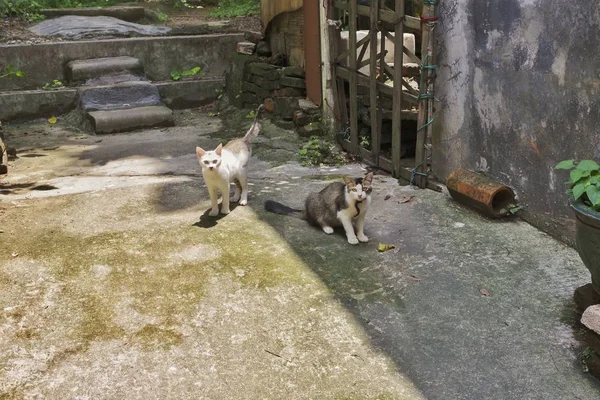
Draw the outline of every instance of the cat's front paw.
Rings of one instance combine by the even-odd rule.
[[[244,206],[246,206],[248,204],[248,200],[241,200],[240,202],[239,200],[239,205]]]
[[[352,238],[348,238],[348,243],[349,243],[353,245],[355,245],[359,243],[359,240],[355,237],[350,237]]]
[[[363,235],[357,235],[357,239],[361,242],[365,243],[369,241],[369,239],[366,235],[362,234]]]
[[[230,210],[228,209],[221,209],[220,213],[224,215],[228,215],[230,212]]]
[[[218,215],[219,214],[219,210],[218,209],[214,209],[210,211],[208,215],[212,217],[214,217]]]
[[[328,227],[323,227],[323,231],[327,234],[332,234],[334,231],[334,229],[330,227],[326,226]]]

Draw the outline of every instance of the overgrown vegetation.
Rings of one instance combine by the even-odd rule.
[[[576,200],[580,199],[588,206],[594,210],[600,212],[600,165],[596,162],[592,160],[583,160],[579,162],[572,160],[564,160],[554,168],[559,169],[571,170],[569,180],[565,183],[568,187],[567,194],[571,195]]]
[[[228,18],[242,16],[251,16],[259,14],[260,10],[260,0],[221,0],[217,8],[210,13],[210,17],[221,18]]]
[[[13,65],[9,64],[8,65],[4,65],[4,66],[0,65],[0,78],[18,77],[21,78],[25,76],[25,74],[21,71],[16,69]]]
[[[178,71],[180,70],[174,70],[170,72],[171,77],[174,81],[178,81],[182,79],[182,78],[189,77],[197,75],[201,73],[201,67],[196,66],[188,70]]]
[[[316,136],[312,136],[299,152],[300,160],[301,164],[305,166],[338,166],[344,163],[344,157],[337,147],[332,143],[325,139]]]

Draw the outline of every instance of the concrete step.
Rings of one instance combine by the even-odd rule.
[[[158,105],[162,104],[160,94],[158,88],[153,84],[149,82],[140,81],[138,82],[128,82],[105,86],[89,87],[79,87],[80,99],[80,106],[85,111],[111,110],[129,108]]]
[[[127,72],[138,75],[143,74],[143,66],[139,59],[132,57],[123,56],[121,57],[110,57],[72,61],[67,64],[67,78],[70,83],[79,83],[84,82],[89,79],[98,78],[105,75]]]
[[[102,134],[124,132],[138,129],[155,127],[170,126],[174,126],[174,120],[172,110],[164,106],[148,106],[128,109],[104,111],[96,111],[88,112],[87,115],[92,124],[93,128],[97,134]]]

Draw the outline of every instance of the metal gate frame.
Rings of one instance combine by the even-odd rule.
[[[435,49],[431,33],[437,21],[436,12],[437,0],[419,0],[422,9],[420,18],[405,15],[405,0],[395,0],[395,11],[388,8],[383,0],[369,0],[369,5],[358,4],[360,0],[332,0],[334,7],[328,7],[328,20],[337,22],[344,11],[348,18],[349,42],[347,51],[339,53],[340,33],[339,26],[330,25],[329,31],[331,47],[332,71],[332,89],[336,95],[336,111],[349,134],[341,143],[344,149],[360,157],[365,163],[385,170],[422,188],[429,187],[436,190],[440,189],[428,179],[431,159],[431,132],[434,108],[433,82],[435,77]],[[417,143],[414,167],[407,169],[401,166],[401,141],[402,119],[410,117],[410,110],[403,110],[403,102],[417,107]],[[359,145],[358,119],[358,106],[359,86],[368,87],[369,116],[371,131],[371,151]],[[381,130],[383,114],[380,100],[385,97],[392,98],[391,116],[392,122],[392,140],[391,159],[381,156]],[[404,78],[403,68],[404,53],[414,63],[420,65],[420,78],[419,91],[415,91]],[[421,33],[421,50],[422,60],[404,46],[404,32],[406,27]],[[357,42],[357,16],[369,16],[369,34]],[[394,67],[385,63],[385,37],[394,43]],[[358,70],[369,65],[369,77]],[[363,60],[368,46],[370,50],[370,59]],[[385,84],[386,76],[393,81],[393,87]],[[386,26],[392,26],[394,35],[392,36]],[[378,54],[378,35],[381,39],[380,50]],[[349,84],[349,94],[344,88]],[[348,58],[348,65],[341,65]]]

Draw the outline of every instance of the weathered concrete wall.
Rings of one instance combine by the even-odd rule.
[[[572,244],[574,238],[574,220],[567,206],[563,182],[565,173],[556,173],[552,168],[561,160],[571,158],[600,158],[600,58],[597,54],[600,44],[600,12],[596,3],[587,1],[547,0],[448,0],[440,3],[441,22],[437,30],[440,68],[436,85],[436,95],[440,100],[434,132],[434,173],[443,180],[455,168],[464,167],[483,172],[514,188],[524,208],[523,217],[540,228]]]
[[[225,72],[230,68],[237,42],[244,39],[242,34],[221,34],[219,35],[182,36],[158,38],[136,38],[112,40],[81,41],[39,44],[30,46],[16,45],[0,46],[0,59],[3,63],[11,64],[26,74],[25,78],[0,79],[0,90],[35,89],[54,79],[65,80],[65,66],[69,61],[104,57],[127,56],[140,58],[147,76],[152,80],[170,80],[170,72],[200,66],[206,78],[212,77],[216,78],[223,77]]]

